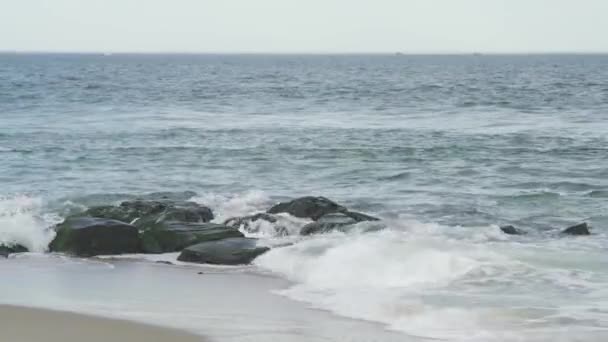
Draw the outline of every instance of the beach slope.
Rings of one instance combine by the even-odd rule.
[[[12,306],[0,305],[0,340],[15,342],[67,342],[76,341],[99,342],[115,341],[144,342],[201,342],[207,340],[202,337],[175,330],[121,320],[116,320],[65,312]]]

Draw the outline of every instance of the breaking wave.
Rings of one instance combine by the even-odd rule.
[[[62,219],[59,216],[51,214],[44,214],[42,210],[43,206],[43,202],[40,198],[23,195],[18,195],[10,197],[0,197],[0,245],[12,246],[15,245],[22,245],[32,252],[43,252],[47,250],[48,245],[55,236],[55,232],[51,227]]]

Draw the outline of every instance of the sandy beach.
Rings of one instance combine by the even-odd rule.
[[[276,291],[287,287],[288,283],[278,278],[259,274],[250,268],[227,269],[156,264],[148,261],[75,259],[31,254],[0,261],[0,270],[7,279],[21,279],[20,283],[6,282],[0,286],[0,303],[12,306],[0,306],[0,337],[0,341],[21,342],[39,341],[40,336],[50,342],[95,341],[201,341],[188,333],[204,336],[206,341],[233,342],[286,341],[292,342],[331,341],[366,342],[374,341],[399,342],[410,339],[399,333],[387,331],[383,325],[340,317],[326,311],[315,309],[277,294]],[[21,308],[34,307],[60,311],[41,311]],[[62,312],[76,312],[92,316],[81,316]],[[105,320],[91,317],[102,317],[126,321]],[[158,326],[176,330],[167,330]]]
[[[110,319],[59,311],[29,308],[14,306],[0,305],[0,328],[2,340],[14,342],[36,342],[40,341],[53,342],[85,341],[92,342],[121,341],[140,342],[163,342],[167,341],[184,342],[196,342],[207,341],[203,337],[172,329],[164,328],[127,321]]]

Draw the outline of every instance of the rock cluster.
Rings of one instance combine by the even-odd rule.
[[[55,228],[57,235],[50,245],[50,250],[85,257],[133,253],[156,253],[181,252],[177,260],[201,263],[233,265],[250,263],[254,258],[270,249],[260,245],[256,239],[246,238],[239,229],[247,230],[255,222],[261,220],[271,223],[276,223],[278,214],[286,213],[299,218],[306,218],[314,221],[301,228],[301,234],[306,235],[344,229],[364,221],[380,221],[378,219],[365,214],[354,212],[324,197],[303,197],[290,201],[277,204],[264,213],[228,219],[223,224],[211,223],[214,218],[213,211],[209,208],[194,202],[186,201],[178,201],[166,198],[154,199],[149,198],[122,202],[118,205],[109,205],[92,207],[82,213],[68,217]]]
[[[353,211],[324,197],[307,196],[276,204],[266,211],[252,215],[231,218],[220,224],[211,222],[214,218],[213,211],[209,208],[194,202],[164,197],[148,198],[126,201],[114,206],[109,205],[92,207],[82,213],[67,217],[64,222],[56,226],[56,236],[50,245],[50,251],[85,257],[133,253],[156,253],[181,252],[177,260],[189,262],[230,265],[247,264],[260,255],[268,251],[268,247],[260,245],[258,240],[245,237],[241,231],[251,232],[261,223],[274,225],[277,234],[287,233],[288,229],[281,226],[280,219],[284,219],[287,214],[306,221],[299,229],[300,236],[325,233],[333,231],[347,231],[359,226],[365,231],[380,229],[384,227],[380,219],[366,214]],[[585,222],[562,230],[563,235],[590,235],[589,227]],[[21,246],[0,246],[0,256],[7,256],[11,253],[28,251]],[[511,225],[499,227],[506,235],[523,235],[527,232]]]

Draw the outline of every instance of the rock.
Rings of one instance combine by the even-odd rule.
[[[588,226],[585,222],[574,226],[572,226],[566,229],[561,232],[562,234],[573,235],[590,235],[589,227]]]
[[[118,206],[102,206],[92,207],[83,214],[89,217],[111,219],[129,223],[139,229],[142,241],[140,251],[147,253],[162,253],[179,251],[188,246],[201,242],[233,237],[243,237],[241,233],[234,229],[221,225],[207,223],[214,218],[212,210],[193,202],[166,200],[133,200],[123,202]],[[162,196],[162,192],[153,196]]]
[[[170,222],[165,222],[161,226],[160,224],[141,231],[141,248],[144,253],[163,253],[180,251],[184,248],[198,243],[224,239],[228,238],[243,237],[243,234],[236,229],[223,225],[211,223]]]
[[[0,257],[7,257],[11,254],[16,253],[23,253],[28,252],[27,248],[23,246],[18,244],[13,244],[15,245],[0,245]]]
[[[320,218],[315,222],[310,223],[304,226],[300,231],[300,235],[309,235],[329,232],[335,230],[340,230],[345,227],[358,223],[358,221],[349,216],[348,216],[343,213],[333,213],[325,215]]]
[[[516,228],[514,226],[510,225],[505,225],[507,226],[501,226],[500,228],[503,233],[510,235],[525,235],[526,233],[526,232]]]
[[[134,223],[137,226],[141,226],[147,222],[174,221],[198,223],[201,222],[210,222],[215,217],[210,209],[193,202],[166,202],[144,201],[134,201],[132,202],[125,202],[121,203],[121,207],[126,208],[131,211],[142,211],[151,210],[150,214],[140,216],[139,220]],[[138,221],[142,221],[139,225]]]
[[[90,217],[73,217],[67,219],[56,227],[57,235],[50,245],[51,251],[58,252],[65,252],[79,256],[88,257],[98,255],[111,255],[129,253],[137,253],[140,249],[140,241],[137,228],[124,222],[110,219]]]
[[[209,223],[214,217],[211,209],[192,202],[165,200],[134,200],[122,202],[119,206],[104,206],[94,207],[88,210],[84,215],[118,220],[131,223],[140,230],[142,243],[141,251],[145,253],[162,253],[179,251],[188,246],[201,242],[232,237],[241,237],[242,233],[228,227]]]
[[[344,214],[358,222],[371,221],[380,221],[380,219],[375,217],[371,216],[361,213],[349,211],[345,211]]]
[[[304,226],[300,231],[300,235],[305,235],[303,236],[309,235],[325,233],[333,231],[346,231],[342,228],[344,228],[358,222],[348,223],[329,223],[317,222],[313,222]]]
[[[287,202],[282,202],[277,204],[268,210],[267,213],[273,214],[284,213],[288,213],[293,216],[301,218],[309,218],[316,221],[321,217],[327,214],[342,212],[347,211],[346,208],[324,197],[315,197],[309,196],[307,197],[303,197]]]
[[[352,226],[358,223],[366,221],[379,221],[379,219],[363,214],[354,212],[344,211],[346,212],[327,214],[322,216],[315,222],[310,223],[304,226],[300,231],[300,235],[307,235],[330,232],[331,231],[345,231]]]
[[[87,216],[112,219],[130,223],[140,228],[148,228],[164,221],[199,222],[208,222],[212,220],[214,216],[211,210],[194,202],[162,200],[162,201],[143,200],[124,201],[118,206],[100,206],[91,208],[83,214]]]
[[[257,246],[257,239],[247,238],[232,238],[227,239],[201,243],[188,247],[182,251],[178,258],[179,261],[213,264],[224,265],[234,265],[249,264],[253,259],[269,250],[268,247]]]
[[[73,217],[83,217],[81,216],[89,217],[93,217],[110,219],[117,220],[125,222],[131,222],[139,217],[136,215],[130,215],[121,208],[116,206],[108,205],[102,206],[95,206],[88,209],[83,213],[81,214],[76,213]]]

